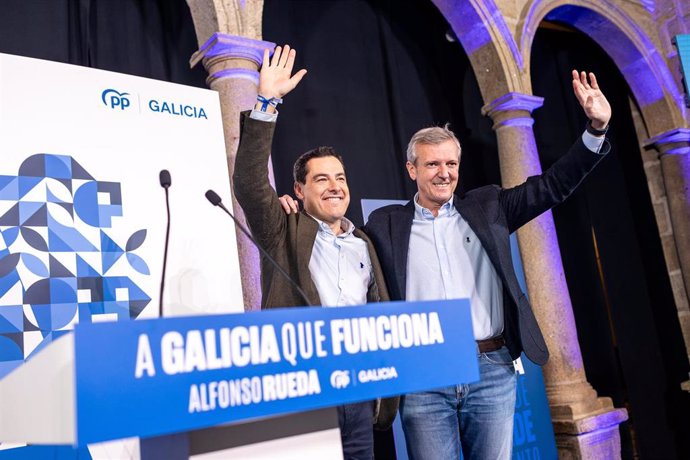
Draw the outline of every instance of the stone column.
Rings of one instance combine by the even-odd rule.
[[[673,257],[667,257],[675,263],[668,268],[675,299],[686,299],[685,293],[690,293],[690,129],[680,128],[659,135],[648,140],[645,144],[656,149],[659,154],[659,158],[668,205],[668,214],[670,218],[672,230],[672,239],[662,239],[665,253],[674,252]],[[690,310],[687,303],[681,304],[677,302],[678,314],[686,346],[686,350],[690,358]],[[683,388],[690,392],[690,381],[683,382]]]
[[[599,398],[586,379],[572,308],[561,259],[553,217],[550,211],[543,214],[518,230],[518,239],[530,300],[550,352],[550,359],[543,369],[546,387],[560,459],[578,458],[583,459],[620,458],[620,439],[618,425],[627,419],[627,410],[614,409],[610,398]],[[530,112],[542,105],[543,98],[517,93],[509,93],[482,107],[482,114],[492,117],[497,138],[503,187],[510,187],[520,184],[528,177],[542,173],[532,126],[534,122]]]
[[[235,160],[239,137],[239,122],[240,112],[251,109],[255,103],[258,89],[258,70],[263,57],[263,50],[267,48],[272,51],[275,47],[273,43],[215,32],[193,57],[190,62],[192,67],[201,61],[209,74],[207,81],[209,87],[219,93],[222,113],[227,159],[230,177],[233,175]],[[238,230],[237,236],[239,259],[245,310],[260,310],[261,292],[259,260],[259,252],[250,241]],[[243,211],[233,196],[232,203],[235,216],[246,225]],[[272,168],[269,160],[269,168],[270,182],[274,183]]]

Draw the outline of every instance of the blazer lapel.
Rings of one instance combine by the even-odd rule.
[[[391,243],[393,251],[393,260],[395,276],[396,281],[403,299],[406,299],[406,275],[409,244],[415,208],[412,199],[405,206],[398,208],[391,213],[390,222]]]
[[[310,302],[316,306],[321,305],[321,300],[309,270],[309,264],[315,240],[318,230],[318,223],[308,215],[302,212],[298,216],[296,238],[297,272],[299,285],[306,293]]]

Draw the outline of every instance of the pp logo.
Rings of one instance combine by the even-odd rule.
[[[121,110],[125,110],[126,108],[130,106],[129,93],[121,93],[114,89],[107,89],[102,92],[102,100],[105,105],[113,109],[118,108]]]
[[[346,387],[349,385],[350,381],[349,371],[337,370],[331,374],[330,379],[331,386],[337,389],[341,389]]]

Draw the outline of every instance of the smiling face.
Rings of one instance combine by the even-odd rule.
[[[458,183],[459,160],[460,152],[456,143],[450,139],[438,144],[417,144],[415,149],[416,157],[414,163],[408,161],[406,165],[410,178],[416,181],[419,193],[418,200],[420,205],[430,210],[436,216],[438,209],[450,199]]]
[[[307,171],[304,183],[295,182],[294,189],[298,198],[302,200],[305,211],[314,217],[328,224],[336,234],[340,233],[341,220],[347,210],[350,200],[349,191],[342,163],[335,156],[325,156],[310,159],[306,164]]]

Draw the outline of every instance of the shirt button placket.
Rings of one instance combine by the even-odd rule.
[[[444,298],[448,298],[448,286],[449,282],[448,277],[448,257],[443,236],[442,225],[437,225],[438,220],[434,219],[433,223],[434,235],[434,239],[438,260],[439,260],[441,277],[443,286]]]
[[[342,246],[337,239],[335,243],[337,248],[338,254],[338,271],[339,279],[338,286],[340,291],[339,294],[339,304],[343,304],[341,302],[342,293],[345,277],[345,273],[344,252]]]

